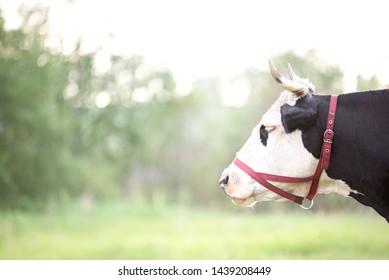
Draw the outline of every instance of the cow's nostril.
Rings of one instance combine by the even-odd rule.
[[[219,183],[219,185],[223,188],[225,188],[226,187],[228,183],[229,177],[228,175],[224,175],[220,178]]]

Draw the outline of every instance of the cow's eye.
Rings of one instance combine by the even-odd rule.
[[[267,145],[268,134],[269,132],[267,131],[265,126],[263,125],[261,125],[260,130],[259,132],[260,136],[261,143],[265,146]]]
[[[267,127],[263,125],[262,124],[259,131],[261,143],[265,146],[267,145],[267,141],[269,133],[273,131],[276,128],[272,126]]]

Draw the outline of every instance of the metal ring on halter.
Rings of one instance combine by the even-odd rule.
[[[314,201],[312,200],[307,199],[309,198],[303,198],[302,204],[300,205],[301,207],[302,208],[306,210],[308,210],[312,208],[314,203]]]

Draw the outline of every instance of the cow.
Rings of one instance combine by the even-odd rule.
[[[293,201],[308,209],[313,206],[313,200],[316,193],[336,193],[356,200],[363,205],[372,207],[389,222],[389,89],[374,90],[333,95],[318,95],[314,85],[308,80],[299,77],[288,63],[289,79],[280,74],[270,59],[269,66],[272,76],[285,90],[263,116],[259,123],[254,127],[248,140],[238,152],[233,162],[223,171],[219,181],[220,186],[236,205],[250,207],[261,201]]]

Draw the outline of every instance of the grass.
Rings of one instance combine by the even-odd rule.
[[[118,203],[98,207],[90,212],[86,212],[77,207],[72,207],[62,213],[50,214],[4,213],[0,214],[0,259],[217,259],[389,259],[389,225],[379,215],[341,213],[334,215],[317,214],[310,212],[275,214],[245,213],[226,213],[196,209],[173,207],[156,208]]]

